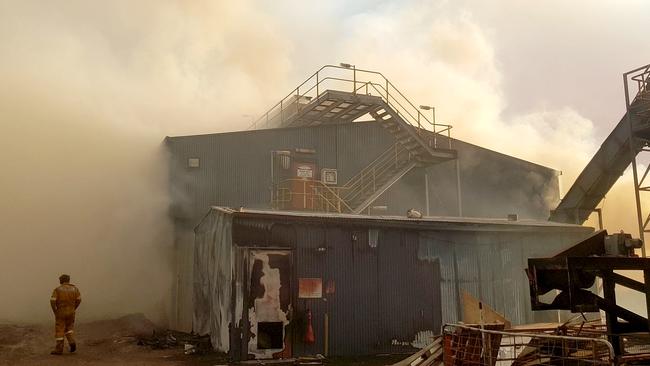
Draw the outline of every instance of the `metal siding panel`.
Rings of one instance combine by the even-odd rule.
[[[464,288],[476,295],[517,324],[538,318],[530,310],[526,277],[523,271],[528,257],[534,255],[549,255],[572,244],[573,238],[581,233],[568,234],[561,231],[551,232],[544,230],[527,232],[503,231],[423,231],[416,229],[380,229],[378,248],[369,248],[367,238],[367,226],[361,223],[351,224],[305,224],[295,222],[288,218],[268,219],[241,216],[235,219],[237,227],[258,227],[262,230],[272,229],[268,240],[251,241],[248,245],[291,246],[295,248],[295,277],[321,277],[325,288],[328,279],[335,280],[336,290],[333,295],[325,295],[326,299],[297,299],[297,283],[294,291],[295,317],[293,321],[294,355],[300,355],[324,352],[323,326],[325,313],[330,314],[330,355],[341,356],[396,351],[390,344],[391,340],[412,341],[416,332],[425,329],[439,330],[439,323],[458,321],[458,288]],[[300,315],[307,308],[311,308],[316,342],[313,346],[303,344],[304,326]],[[353,231],[358,236],[355,244],[352,240]],[[320,246],[326,247],[326,252],[318,251]],[[440,290],[440,299],[435,297]]]
[[[325,245],[325,232],[323,227],[315,226],[293,225],[297,233],[296,262],[296,277],[294,307],[296,314],[304,314],[307,309],[310,309],[312,313],[312,324],[315,337],[315,343],[311,344],[307,344],[303,341],[305,325],[303,316],[300,321],[295,324],[302,329],[296,329],[293,336],[294,355],[303,355],[324,354],[324,315],[327,311],[327,302],[324,298],[316,299],[302,299],[298,298],[297,280],[300,278],[321,278],[324,286],[327,275],[327,252],[322,252],[318,251],[318,247]],[[323,290],[323,296],[325,296],[324,289]]]
[[[354,291],[353,251],[350,242],[350,234],[347,230],[340,228],[328,228],[327,236],[328,240],[328,271],[336,286],[335,293],[328,300],[330,319],[330,355],[352,355],[356,346],[356,325],[354,315],[355,300]]]
[[[290,150],[298,148],[307,148],[316,150],[315,157],[320,168],[326,167],[339,169],[340,185],[357,173],[384,151],[394,142],[389,134],[378,125],[370,123],[356,123],[351,124],[253,131],[169,138],[167,143],[171,154],[170,173],[172,196],[182,215],[177,220],[188,220],[194,224],[205,214],[212,205],[235,207],[243,206],[249,208],[269,208],[271,183],[270,174],[270,151],[275,150]],[[187,168],[187,158],[198,157],[200,161],[200,168]]]
[[[532,312],[530,307],[528,281],[524,271],[529,257],[548,256],[570,246],[584,235],[580,233],[540,232],[525,233],[521,232],[435,232],[429,231],[420,234],[421,248],[418,255],[432,259],[436,258],[440,259],[441,281],[442,305],[442,322],[447,323],[459,321],[460,300],[458,296],[458,289],[464,289],[501,313],[515,324],[537,321],[551,321],[556,318],[555,312]]]
[[[359,172],[395,143],[395,138],[383,128],[377,124],[371,123],[354,123],[346,125],[338,125],[335,143],[338,150],[337,155],[337,166],[339,170],[339,184],[343,184]]]
[[[475,255],[477,260],[479,276],[478,291],[479,289],[479,299],[495,309],[498,307],[496,299],[498,297],[497,292],[502,291],[503,282],[501,277],[502,267],[499,255],[499,242],[492,243],[494,240],[493,235],[484,235],[484,233],[477,233],[477,245],[475,249]]]
[[[400,215],[405,215],[408,210],[412,208],[420,211],[421,213],[426,214],[425,186],[424,181],[424,169],[420,168],[415,168],[408,173],[397,182],[390,188],[376,201],[375,205],[387,205],[390,213]]]
[[[403,351],[403,346],[392,346],[390,342],[394,340],[400,343],[409,343],[415,341],[418,334],[422,332],[431,332],[438,333],[441,325],[440,294],[440,279],[438,261],[422,260],[419,254],[419,236],[416,231],[399,230],[383,231],[380,237],[378,263],[378,277],[379,316],[380,320],[378,344],[382,352],[396,352]]]
[[[512,314],[513,309],[518,309],[517,305],[523,300],[513,296],[512,289],[517,289],[519,281],[518,277],[525,275],[517,270],[520,264],[520,251],[521,243],[512,242],[506,237],[501,239],[499,251],[501,263],[502,263],[501,274],[503,284],[500,293],[500,297],[502,300],[500,305],[495,305],[495,309],[505,316],[508,312],[512,313],[508,315],[512,322],[520,323],[522,317],[519,312]]]
[[[313,305],[314,322],[327,310],[330,317],[330,354],[338,356],[368,354],[395,350],[390,344],[392,339],[412,341],[419,330],[430,330],[436,331],[440,328],[439,296],[433,296],[439,289],[439,276],[432,274],[433,268],[437,269],[437,263],[420,261],[418,255],[419,244],[417,232],[395,231],[387,236],[382,231],[378,249],[368,247],[367,227],[328,228],[325,240],[327,244],[324,284],[331,278],[335,281],[336,293],[328,296],[324,306]],[[320,265],[313,260],[314,237],[302,232],[299,236],[297,252],[299,275],[318,276]],[[313,348],[298,345],[294,348],[303,353],[320,350],[319,344]],[[315,322],[314,329],[317,335],[322,333]],[[357,237],[356,243],[351,240],[353,232]],[[299,299],[298,308],[305,307]],[[320,230],[310,225],[311,230]]]
[[[463,195],[463,212],[466,216],[481,217],[504,217],[510,213],[517,213],[521,218],[541,219],[546,220],[549,212],[559,200],[558,182],[555,171],[538,165],[460,141],[455,141],[454,146],[458,151],[461,170],[461,188]]]
[[[355,328],[356,336],[355,349],[354,354],[370,354],[379,352],[378,346],[382,335],[379,329],[379,322],[381,317],[379,310],[380,297],[378,293],[378,248],[371,248],[368,244],[368,228],[354,231],[357,240],[352,242],[353,250],[353,260],[355,305],[353,309],[355,317]]]
[[[472,238],[472,242],[468,242],[456,243],[455,247],[458,272],[457,274],[458,278],[459,288],[466,291],[476,297],[480,297],[479,281],[480,283],[480,267],[478,257],[476,256],[474,238]]]
[[[403,253],[407,251],[402,240],[402,232],[395,230],[388,230],[383,232],[379,237],[378,247],[379,251],[378,256],[378,268],[380,269],[378,281],[379,283],[379,296],[382,300],[379,307],[380,317],[380,322],[379,327],[383,338],[393,339],[402,341],[409,337],[408,330],[408,325],[404,321],[402,304],[402,300],[406,302],[409,300],[400,298],[398,288],[393,284],[397,281],[401,282],[404,286],[408,286],[408,280],[402,270],[404,265],[404,257]]]
[[[210,205],[257,208],[268,208],[270,199],[270,151],[279,149],[310,148],[317,150],[316,158],[320,167],[338,168],[341,185],[357,173],[395,142],[394,137],[375,123],[353,123],[340,125],[267,130],[168,138],[167,143],[171,153],[172,167],[170,171],[172,184],[172,197],[189,211],[184,218],[194,222],[204,215]],[[509,213],[517,213],[522,217],[545,219],[550,208],[548,202],[556,200],[558,195],[557,178],[552,170],[456,140],[453,145],[459,151],[465,215],[480,217],[502,217]],[[429,167],[431,212],[438,215],[453,215],[457,214],[456,195],[455,162],[448,162]],[[402,214],[409,208],[426,209],[423,202],[424,182],[423,168],[411,172],[377,200],[377,205],[386,204],[392,214]],[[201,158],[201,167],[197,169],[186,168],[189,157]]]
[[[440,280],[441,296],[442,300],[441,305],[442,323],[452,323],[460,320],[458,316],[458,306],[459,300],[457,295],[458,287],[458,282],[456,277],[455,262],[454,243],[449,233],[435,232],[425,232],[420,234],[420,246],[424,247],[419,251],[420,255],[426,255],[422,259],[438,260],[440,267]]]

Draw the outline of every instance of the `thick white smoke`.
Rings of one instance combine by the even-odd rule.
[[[275,20],[255,10],[254,4],[243,1],[230,4],[170,2],[55,2],[0,2],[0,121],[2,128],[0,135],[2,178],[0,182],[0,287],[5,289],[0,302],[0,319],[16,321],[42,321],[50,318],[49,297],[60,273],[69,273],[81,290],[84,299],[79,316],[84,320],[139,311],[164,322],[168,307],[173,270],[171,225],[167,216],[168,199],[166,161],[161,144],[166,134],[213,132],[240,127],[248,120],[241,117],[242,110],[266,103],[283,89],[290,63],[287,56],[289,43],[274,31]]]
[[[64,2],[0,1],[0,115],[3,176],[0,180],[0,288],[7,289],[0,304],[0,320],[39,321],[49,319],[48,296],[60,272],[69,272],[85,297],[81,315],[87,319],[140,311],[163,321],[167,311],[173,262],[170,257],[171,227],[165,211],[168,203],[165,160],[160,144],[165,135],[204,133],[242,129],[251,121],[246,115],[260,114],[321,64],[347,62],[383,72],[416,103],[436,105],[440,121],[452,123],[456,137],[564,171],[563,184],[565,191],[600,144],[600,140],[623,113],[621,104],[612,107],[617,120],[596,125],[572,101],[538,104],[540,95],[556,94],[553,85],[544,85],[545,79],[560,80],[555,73],[562,60],[584,59],[584,55],[543,56],[556,62],[553,72],[536,66],[533,80],[515,62],[530,59],[529,48],[521,52],[515,31],[509,32],[504,19],[511,19],[530,31],[519,15],[532,13],[514,1],[499,1],[499,7],[510,10],[508,15],[481,2],[381,1],[301,3],[285,0],[269,3],[244,0],[235,2],[177,1],[106,2],[73,0]],[[605,202],[606,226],[634,231],[631,189],[618,185]],[[557,12],[541,12],[532,24],[539,26],[563,11],[584,15],[580,8],[554,3]],[[566,42],[549,21],[546,49]],[[581,19],[578,35],[602,19]],[[618,32],[618,27],[598,27],[600,32]],[[561,75],[564,81],[573,75],[569,72]],[[601,81],[590,84],[593,88],[602,87]],[[631,67],[644,60],[630,60]],[[591,43],[593,51],[603,45]]]

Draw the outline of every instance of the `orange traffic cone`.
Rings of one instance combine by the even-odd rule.
[[[304,342],[307,343],[311,344],[315,343],[315,338],[312,323],[312,317],[311,310],[307,309],[307,327],[305,335]]]

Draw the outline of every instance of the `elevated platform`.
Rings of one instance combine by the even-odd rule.
[[[281,128],[351,123],[365,116],[378,123],[395,137],[396,145],[384,153],[342,186],[333,189],[316,184],[312,198],[322,203],[316,207],[336,208],[339,212],[360,213],[367,208],[381,195],[410,171],[415,168],[457,159],[457,152],[452,149],[450,136],[451,126],[436,123],[434,117],[430,120],[380,73],[351,67],[341,67],[328,65],[323,67],[267,112],[251,126],[252,129]],[[446,137],[447,145],[441,147],[438,143],[440,134]],[[279,193],[282,203],[292,199]],[[284,187],[279,187],[284,193],[288,190]],[[348,74],[347,78],[336,73]],[[281,202],[277,207],[282,208]]]

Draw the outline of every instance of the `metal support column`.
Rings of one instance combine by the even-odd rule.
[[[647,82],[650,69],[650,64],[623,74],[624,88],[626,108],[626,118],[629,130],[629,146],[633,177],[635,196],[637,219],[639,234],[639,238],[645,243],[645,234],[648,220],[644,220],[641,202],[640,193],[643,189],[641,186],[643,179],[639,181],[637,166],[637,154],[643,149],[638,146],[639,141],[635,135],[635,128],[632,116],[636,112],[632,109],[629,86],[628,83],[630,79],[637,81],[639,89],[634,97],[635,99],[643,93],[647,93]],[[645,244],[642,247],[642,257],[646,257]],[[647,176],[644,173],[644,178]]]
[[[457,194],[458,212],[458,216],[461,217],[463,216],[462,207],[461,183],[460,172],[460,168],[459,157],[457,157],[456,160],[456,168],[457,188]]]
[[[426,210],[426,216],[430,216],[430,211],[429,192],[429,184],[428,173],[425,169],[425,175],[424,173],[425,179],[425,190]]]
[[[620,355],[622,350],[621,347],[618,325],[618,319],[616,315],[611,312],[606,312],[607,329],[609,336],[609,340],[613,347],[615,354]],[[616,304],[615,283],[613,279],[613,271],[604,270],[603,273],[603,292],[604,298],[612,304]]]

